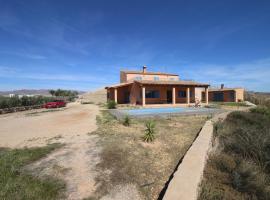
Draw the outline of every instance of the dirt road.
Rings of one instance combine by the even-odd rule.
[[[97,144],[99,139],[97,135],[90,135],[86,134],[96,130],[96,116],[98,113],[98,107],[92,104],[82,105],[78,103],[71,103],[65,108],[51,111],[42,109],[4,115],[0,115],[0,147],[9,147],[14,148],[40,146],[50,143],[57,142],[65,144],[64,146],[46,157],[26,167],[29,172],[39,177],[50,175],[62,179],[66,182],[66,190],[65,199],[75,200],[82,199],[89,197],[95,189],[95,178],[97,174],[94,168],[99,161],[100,148]]]
[[[70,103],[66,108],[55,110],[49,110],[41,109],[23,112],[0,115],[0,147],[10,147],[12,148],[17,147],[19,148],[25,146],[42,146],[50,142],[52,138],[59,138],[70,137],[74,136],[78,134],[85,134],[92,131],[96,129],[96,116],[98,112],[98,107],[92,104],[82,105],[78,103]]]

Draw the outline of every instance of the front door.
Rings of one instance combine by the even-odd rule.
[[[130,103],[130,93],[131,92],[128,91],[124,92],[124,103]]]
[[[172,90],[167,90],[167,103],[172,103]]]

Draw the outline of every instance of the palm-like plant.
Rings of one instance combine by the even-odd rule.
[[[155,134],[154,136],[155,132],[155,123],[152,121],[147,121],[145,125],[146,127],[145,132],[145,136],[144,134],[143,140],[146,142],[152,142],[155,138]]]

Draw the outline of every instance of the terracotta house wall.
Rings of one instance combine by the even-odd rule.
[[[234,90],[230,91],[224,91],[224,102],[234,102],[235,100],[235,95],[236,97],[235,92]],[[230,95],[233,94],[233,96]]]
[[[121,71],[120,74],[120,83],[127,82],[127,78],[126,80],[127,76],[126,78],[126,73],[125,73]]]
[[[176,103],[187,103],[187,97],[179,97],[178,93],[180,92],[178,91],[186,91],[187,89],[187,87],[176,87]],[[190,103],[194,103],[195,101],[195,87],[189,87],[192,94],[192,96],[190,96]]]
[[[236,100],[237,102],[242,101],[244,101],[244,89],[242,88],[237,88],[239,89],[235,89],[236,93]]]
[[[202,101],[202,92],[206,91],[205,90],[205,88],[195,88],[195,98],[196,98],[200,101]]]
[[[158,98],[145,98],[145,99],[146,104],[159,104],[166,103],[167,101],[167,90],[172,90],[172,87],[156,86],[147,85],[146,87],[145,85],[145,89],[146,93],[148,91],[156,90],[159,91],[160,97]]]
[[[158,98],[145,98],[146,104],[160,104],[167,103],[167,92],[168,90],[171,91],[173,90],[173,87],[175,87],[175,91],[176,103],[185,103],[187,102],[187,98],[185,97],[182,98],[178,97],[178,91],[186,91],[186,88],[188,87],[170,86],[154,86],[146,85],[145,88],[146,91],[153,90],[158,90],[160,94],[160,97]],[[190,90],[192,94],[192,96],[190,96],[190,103],[194,103],[195,101],[195,87],[190,87]]]
[[[187,97],[179,97],[178,92],[181,91],[186,91],[187,87],[180,86],[160,85],[145,85],[145,91],[159,91],[159,98],[145,98],[145,103],[148,104],[166,104],[168,99],[167,96],[167,91],[171,91],[172,92],[174,86],[175,88],[175,93],[176,103],[187,103]],[[129,103],[134,105],[138,104],[141,105],[142,103],[142,86],[141,86],[137,83],[133,83],[133,84],[117,88],[117,103],[121,104],[128,103],[126,97],[125,93],[129,92]],[[114,100],[115,89],[110,87],[107,91],[108,99],[113,100]],[[190,97],[190,103],[194,103],[195,101],[195,87],[188,87],[190,88],[190,92],[192,93]]]
[[[126,97],[126,93],[130,92],[128,93],[130,93],[131,89],[131,86],[129,85],[127,86],[125,86],[117,88],[117,103],[121,104],[128,103]]]
[[[214,101],[214,93],[218,93],[222,92],[223,94],[223,102],[236,102],[243,101],[244,99],[244,89],[240,89],[241,88],[237,89],[223,91],[221,90],[219,91],[210,91],[208,92],[209,100],[210,101]],[[233,93],[234,93],[234,98],[232,98],[230,94]],[[204,96],[204,92],[203,91],[202,96]]]
[[[140,86],[138,85],[140,84],[134,83],[131,86],[130,101],[130,103],[134,105],[138,104],[142,104],[142,90]]]
[[[114,89],[112,88],[108,89],[107,90],[107,100],[114,100]]]
[[[155,80],[155,77],[158,77],[160,81],[161,80],[167,80],[165,81],[172,80],[177,80],[175,81],[179,80],[179,76],[177,75],[159,75],[145,74],[137,73],[139,74],[130,73],[120,72],[120,81],[121,83],[129,81],[134,80],[138,77],[141,77],[143,81],[144,80]]]

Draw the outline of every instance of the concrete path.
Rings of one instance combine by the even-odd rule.
[[[206,122],[198,136],[191,147],[186,154],[183,160],[178,169],[174,174],[173,178],[171,181],[163,198],[163,200],[196,200],[198,193],[198,189],[201,179],[203,175],[204,168],[207,158],[208,153],[211,148],[211,143],[213,135],[213,123],[220,119],[225,119],[228,113],[231,112],[228,112],[215,115],[213,119]]]

